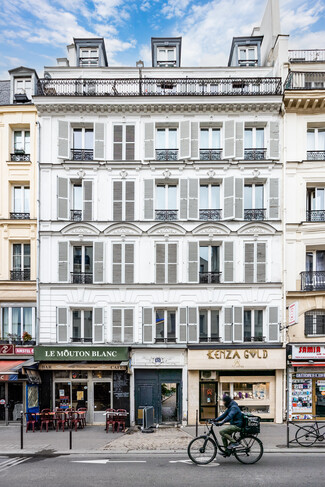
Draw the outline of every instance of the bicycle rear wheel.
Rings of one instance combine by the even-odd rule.
[[[318,436],[316,429],[312,426],[301,426],[296,432],[295,439],[299,445],[303,446],[304,447],[312,446],[317,440]]]
[[[216,456],[217,452],[217,448],[214,441],[210,438],[206,436],[201,436],[194,439],[189,443],[188,448],[188,455],[192,462],[198,465],[206,465],[213,461]]]
[[[245,464],[253,464],[258,462],[262,458],[263,454],[263,445],[261,441],[255,436],[248,435],[240,439],[240,446],[234,449],[234,455],[239,462]]]

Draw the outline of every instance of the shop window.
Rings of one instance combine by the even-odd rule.
[[[221,382],[221,388],[219,396],[221,400],[224,395],[229,395],[243,408],[250,413],[255,414],[270,414],[270,382],[264,381],[260,382],[247,382]],[[222,403],[220,410],[223,411]]]
[[[314,311],[309,311],[305,313],[305,334],[306,336],[315,335],[325,335],[325,310],[312,310]]]
[[[7,340],[7,339],[13,342],[18,341],[25,340],[27,341],[35,339],[35,307],[3,307],[1,315],[1,338]]]

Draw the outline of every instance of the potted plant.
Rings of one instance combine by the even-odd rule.
[[[31,344],[32,340],[32,337],[26,330],[23,334],[23,344]]]
[[[22,343],[22,341],[20,340],[18,335],[16,334],[8,333],[7,335],[9,340],[9,344],[10,343],[17,345],[21,345]]]

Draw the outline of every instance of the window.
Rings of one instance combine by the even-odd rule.
[[[72,342],[92,342],[92,310],[72,310]]]
[[[113,144],[113,161],[117,160],[119,161],[124,160],[129,161],[133,161],[135,156],[135,125],[114,125],[113,135],[114,139]]]
[[[156,128],[156,160],[161,160],[165,161],[169,160],[173,161],[178,159],[178,132],[177,128]]]
[[[30,219],[30,188],[26,186],[13,186],[13,210],[10,214],[11,219]]]
[[[82,66],[98,66],[99,62],[99,52],[98,48],[81,48],[80,50],[79,61],[79,65]]]
[[[244,310],[244,341],[248,342],[253,341],[263,341],[263,310]]]
[[[23,339],[25,333],[31,336],[31,339],[35,339],[35,307],[4,307],[1,311],[1,339],[8,339],[19,340]]]
[[[219,310],[201,309],[199,311],[200,334],[199,337],[201,342],[208,342],[219,341]]]
[[[12,249],[13,251],[12,255],[13,263],[13,269],[11,272],[11,280],[21,281],[26,280],[30,280],[30,244],[24,243],[26,244],[16,243],[18,244],[13,244]]]
[[[91,284],[93,281],[93,245],[84,245],[82,246],[73,246],[73,263],[72,282],[79,284]]]
[[[214,245],[200,245],[199,253],[200,257],[200,283],[220,283],[220,246]]]
[[[307,160],[325,160],[325,129],[311,128],[307,130]]]
[[[177,220],[178,215],[177,204],[177,184],[156,184],[156,207],[155,214],[156,220]]]
[[[266,282],[266,244],[261,242],[256,242],[252,243],[245,243],[245,270],[244,274],[245,282]]]
[[[266,215],[266,211],[264,207],[264,184],[244,184],[244,220],[264,220]]]
[[[321,250],[316,251],[306,251],[306,272],[302,273],[302,290],[308,291],[317,290],[325,290],[325,251]]]
[[[72,203],[71,216],[71,220],[76,221],[82,221],[83,200],[83,196],[82,183],[77,182],[79,183],[73,183],[72,186]]]
[[[17,101],[21,100],[18,98],[17,100],[16,95],[21,95],[19,96],[25,95],[25,97],[29,100],[31,100],[32,94],[32,83],[31,78],[16,78],[15,81],[15,97]]]
[[[307,200],[306,205],[307,209],[306,218],[307,221],[325,221],[325,197],[324,199],[325,192],[325,188],[307,188]]]
[[[241,66],[256,66],[258,63],[257,51],[257,47],[255,46],[243,47],[245,46],[239,46],[238,49],[238,64]]]
[[[265,159],[266,153],[264,135],[264,128],[257,128],[245,128],[244,139],[244,156],[245,160],[261,160]]]
[[[325,335],[325,310],[313,310],[305,313],[305,334],[306,336],[313,335]]]
[[[156,284],[162,284],[166,283],[171,284],[177,283],[177,244],[171,243],[156,243]]]
[[[134,314],[133,309],[129,309],[127,308],[123,309],[113,308],[112,313],[113,318],[113,322],[112,341],[116,343],[133,343],[134,339],[133,334],[133,330]]]
[[[18,131],[14,131],[14,153],[19,154],[19,153],[30,154],[30,131],[28,130],[16,130]]]
[[[156,316],[156,342],[176,342],[176,310],[157,309],[155,312]]]
[[[221,160],[221,137],[219,128],[200,128],[200,158],[202,161],[209,160]]]
[[[134,221],[135,193],[135,185],[134,181],[120,180],[122,181],[113,181],[113,221]]]
[[[176,65],[176,48],[174,47],[158,47],[157,50],[157,62],[158,66],[166,66],[171,67],[175,65]]]
[[[200,208],[199,212],[200,220],[221,220],[220,197],[220,185],[214,184],[200,184]]]
[[[72,158],[73,160],[82,161],[93,160],[94,136],[92,128],[73,128],[73,141]]]
[[[134,283],[134,243],[113,243],[113,284],[130,284]]]

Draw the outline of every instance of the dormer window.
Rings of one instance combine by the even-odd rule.
[[[255,46],[239,46],[238,49],[238,62],[240,66],[255,66],[258,64],[257,47]]]
[[[98,66],[99,64],[99,49],[97,48],[80,48],[79,65],[82,66]]]
[[[168,37],[164,38],[151,38],[152,56],[152,67],[163,67],[167,68],[176,67],[180,67],[181,59],[181,37],[177,38],[175,37],[171,38]]]
[[[26,102],[31,100],[32,94],[32,82],[31,78],[16,78],[14,84],[14,97],[15,101],[20,102]]]
[[[158,47],[157,52],[157,62],[158,66],[163,67],[174,67],[176,64],[176,47]]]

